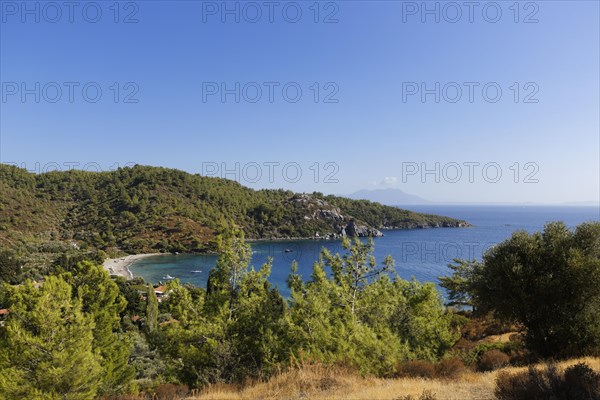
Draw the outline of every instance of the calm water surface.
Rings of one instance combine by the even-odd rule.
[[[470,228],[449,228],[385,231],[383,238],[375,238],[375,256],[379,263],[389,253],[396,261],[396,269],[400,276],[406,279],[413,277],[422,282],[429,281],[438,282],[438,277],[449,274],[447,266],[454,258],[473,259],[480,259],[486,249],[504,240],[517,230],[525,230],[531,232],[541,230],[546,222],[561,220],[571,227],[583,222],[600,220],[600,211],[597,207],[495,206],[433,206],[406,206],[414,211],[438,214],[466,220],[475,226]],[[293,260],[298,261],[300,274],[306,279],[310,277],[312,266],[323,246],[334,252],[342,252],[340,241],[324,241],[307,240],[303,241],[272,241],[252,243],[253,253],[252,262],[256,269],[270,257],[274,258],[270,281],[278,286],[284,296],[289,294],[285,283]],[[215,266],[217,256],[195,255],[161,255],[143,259],[133,264],[130,268],[134,275],[143,277],[154,284],[164,280],[167,275],[180,279],[184,283],[190,283],[205,288],[209,270]]]

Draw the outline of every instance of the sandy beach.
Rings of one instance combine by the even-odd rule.
[[[111,275],[116,275],[124,277],[127,279],[131,279],[134,277],[132,273],[128,267],[136,261],[150,256],[154,256],[161,253],[155,254],[145,254],[129,255],[129,256],[111,259],[106,259],[103,264],[104,268],[108,270]]]

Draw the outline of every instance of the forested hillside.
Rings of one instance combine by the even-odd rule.
[[[0,244],[11,246],[27,243],[47,244],[66,243],[71,246],[109,251],[119,250],[130,253],[168,251],[206,251],[214,248],[214,237],[232,222],[242,228],[249,239],[325,237],[352,236],[376,236],[382,234],[378,229],[465,226],[465,222],[449,218],[412,212],[365,201],[347,199],[315,193],[299,194],[283,190],[252,190],[230,180],[195,175],[176,170],[156,167],[138,166],[100,173],[79,171],[53,172],[34,174],[12,166],[0,165]]]

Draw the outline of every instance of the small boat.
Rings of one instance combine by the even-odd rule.
[[[194,270],[190,272],[194,273],[200,273],[203,271],[199,270]]]
[[[167,280],[171,280],[176,279],[168,274],[162,277],[164,278],[162,279]]]
[[[295,251],[291,249],[290,249],[285,249],[284,252],[287,253],[291,253]]]

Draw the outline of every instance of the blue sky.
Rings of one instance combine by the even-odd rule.
[[[228,9],[239,8],[239,15],[223,13],[222,2],[169,1],[107,2],[79,2],[71,14],[59,1],[61,16],[43,2],[2,2],[0,56],[2,87],[0,161],[21,164],[32,170],[68,168],[69,163],[105,170],[132,162],[221,175],[234,178],[251,187],[285,187],[293,190],[345,194],[361,189],[393,187],[436,201],[519,202],[555,203],[598,200],[600,175],[599,78],[599,3],[595,1],[560,1],[476,3],[472,16],[462,2],[427,2],[431,10],[438,6],[439,15],[423,13],[422,2],[381,1],[281,2],[274,6],[271,23],[266,2],[227,2]],[[239,103],[231,93],[221,98],[221,86],[234,91],[239,82]],[[422,85],[434,92],[421,97]],[[273,88],[273,102],[269,101],[269,87]],[[303,92],[294,103],[297,87]],[[422,175],[423,169],[439,171]]]

